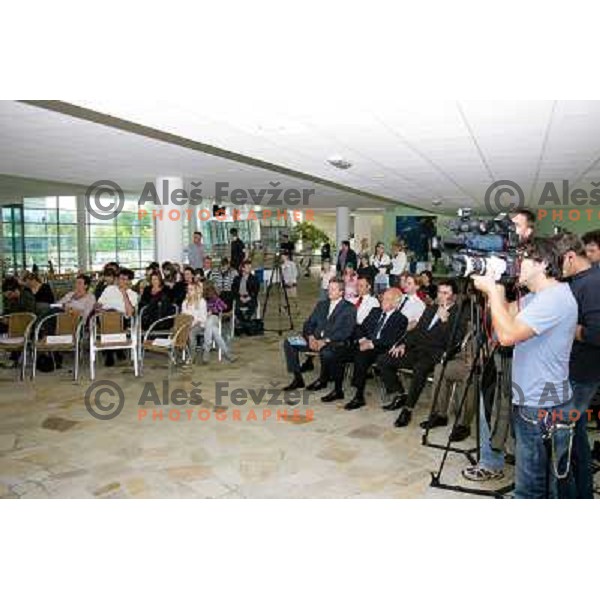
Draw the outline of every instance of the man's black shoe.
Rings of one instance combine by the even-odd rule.
[[[301,389],[305,387],[305,385],[304,381],[302,377],[299,376],[294,378],[292,382],[287,386],[283,388],[283,391],[293,391],[297,389]]]
[[[448,418],[438,414],[432,414],[427,420],[420,422],[420,427],[424,429],[431,429],[439,427],[443,427],[448,425]]]
[[[336,391],[337,390],[333,390],[321,398],[322,403],[323,402],[333,402],[339,400],[343,400],[344,398],[344,394]]]
[[[389,411],[393,411],[398,410],[406,404],[407,397],[406,394],[397,394],[391,402],[383,406],[383,410]]]
[[[450,436],[449,440],[452,442],[460,442],[466,439],[470,436],[470,428],[464,425],[456,425],[453,429]]]
[[[310,391],[318,391],[323,389],[327,387],[327,383],[319,379],[318,379],[309,384],[306,389]]]
[[[406,407],[402,407],[398,416],[394,423],[394,427],[405,427],[411,422],[412,416],[412,411]]]
[[[352,410],[360,409],[362,407],[366,405],[364,398],[358,396],[354,396],[356,397],[346,404],[345,403],[344,409],[349,411]]]
[[[314,362],[312,358],[307,358],[301,366],[300,368],[300,372],[302,373],[312,371],[314,370]]]

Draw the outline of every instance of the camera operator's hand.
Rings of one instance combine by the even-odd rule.
[[[473,282],[476,289],[487,295],[489,295],[493,293],[496,287],[496,281],[493,274],[488,274],[484,275],[472,275]]]
[[[308,339],[309,347],[311,351],[318,351],[317,342],[316,338],[312,335],[310,335]]]

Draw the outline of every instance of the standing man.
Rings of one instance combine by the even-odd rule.
[[[588,232],[582,236],[582,240],[585,247],[586,254],[588,259],[593,266],[600,266],[600,230],[596,230]]]
[[[346,266],[350,264],[355,267],[358,265],[356,252],[351,249],[349,240],[342,241],[340,251],[338,255],[337,263],[336,267],[337,273],[341,275],[344,273]]]
[[[512,364],[512,416],[516,445],[515,498],[545,498],[558,495],[557,473],[569,473],[569,447],[574,425],[569,422],[569,415],[573,407],[569,377],[569,359],[576,330],[578,314],[577,303],[568,285],[557,280],[561,273],[558,246],[551,240],[537,238],[523,247],[519,283],[531,291],[523,299],[520,307],[515,303],[507,304],[504,286],[497,285],[493,273],[483,276],[473,276],[475,287],[488,297],[494,331],[503,346],[515,346]]]
[[[230,230],[231,243],[230,245],[231,251],[231,255],[230,260],[231,268],[239,272],[242,264],[245,259],[245,246],[243,241],[239,239],[238,235],[238,231],[235,227]]]
[[[579,312],[577,329],[570,358],[569,377],[573,393],[574,410],[578,411],[580,415],[576,422],[573,449],[575,489],[571,489],[571,494],[578,498],[593,499],[593,479],[590,448],[587,432],[588,410],[595,395],[600,386],[600,269],[592,268],[592,264],[586,255],[586,249],[582,241],[574,234],[566,233],[556,236],[555,240],[562,263],[563,276],[569,279],[571,290],[577,301]]]
[[[194,270],[203,268],[203,266],[205,255],[205,248],[202,239],[202,232],[197,231],[193,233],[193,241],[186,249],[187,259],[188,263]]]

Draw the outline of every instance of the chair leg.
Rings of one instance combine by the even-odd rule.
[[[31,380],[34,380],[36,375],[37,352],[37,347],[34,345],[33,349],[32,364],[32,369]]]
[[[74,363],[74,381],[78,382],[79,376],[79,348],[77,344],[75,348]]]
[[[27,363],[27,343],[25,343],[24,346],[22,354],[21,375],[20,380],[23,381],[25,380],[26,367]]]
[[[90,379],[93,381],[95,378],[95,353],[90,347]]]
[[[137,348],[133,348],[132,351],[133,360],[134,364],[134,371],[135,377],[139,377],[138,364],[138,359]]]

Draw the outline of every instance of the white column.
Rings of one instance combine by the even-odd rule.
[[[336,237],[337,249],[339,250],[342,241],[350,239],[350,211],[348,207],[338,206],[336,209]]]
[[[171,200],[171,195],[175,189],[185,189],[182,177],[158,177],[155,182],[156,189],[161,205],[151,208],[157,212],[162,210],[162,219],[157,216],[153,219],[155,230],[155,252],[156,260],[161,264],[165,261],[182,263],[183,259],[183,218],[186,218],[184,206],[175,205]],[[165,190],[168,196],[165,202]]]
[[[82,271],[86,271],[90,268],[88,254],[87,212],[85,206],[85,195],[79,195],[76,200],[77,214],[77,228],[78,260],[78,268]]]

